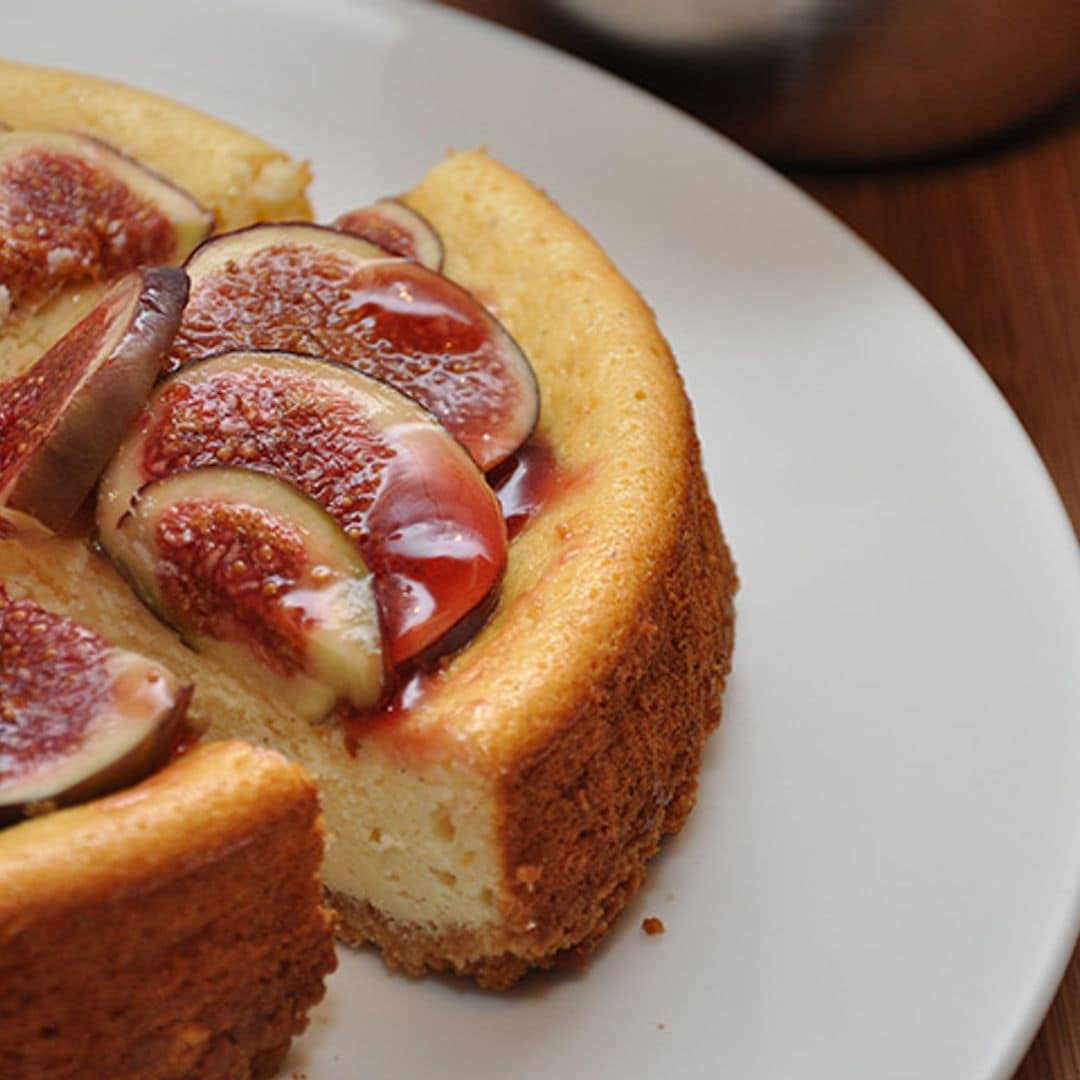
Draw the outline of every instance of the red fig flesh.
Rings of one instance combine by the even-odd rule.
[[[135,653],[115,647],[70,618],[47,611],[32,601],[11,599],[0,586],[0,820],[11,820],[49,807],[84,801],[136,782],[164,762],[184,718],[191,690],[179,685],[166,669]]]
[[[143,487],[107,542],[108,552],[151,608],[177,628],[194,649],[216,657],[233,671],[308,719],[319,720],[341,699],[362,710],[376,705],[383,690],[383,654],[379,615],[369,572],[358,550],[337,523],[297,488],[269,474],[218,466],[166,476]]]
[[[0,387],[0,504],[29,514],[53,530],[63,527],[77,510],[145,402],[179,323],[187,291],[187,276],[178,268],[152,268],[133,272],[114,285],[98,305],[28,370]]]
[[[444,249],[439,236],[427,219],[397,199],[380,199],[371,205],[345,212],[333,221],[333,227],[365,239],[390,254],[411,260],[436,272],[441,272],[444,259]]]
[[[540,403],[534,374],[522,352],[500,323],[469,294],[451,281],[413,262],[388,256],[366,241],[334,229],[289,224],[257,226],[208,241],[186,263],[192,283],[191,298],[168,363],[171,371],[193,360],[231,349],[280,350],[335,360],[388,383],[426,407],[466,447],[482,470],[488,471],[509,456],[535,428]]]
[[[372,570],[392,666],[432,648],[491,595],[504,571],[507,551],[506,532],[497,500],[478,469],[458,443],[420,407],[391,388],[341,365],[283,353],[237,352],[211,358],[186,367],[159,385],[139,423],[102,478],[97,511],[98,533],[107,552],[117,551],[117,527],[138,489],[151,480],[208,465],[233,464],[279,476],[303,490],[345,529]]]
[[[98,140],[76,134],[56,132],[0,131],[0,274],[11,308],[38,305],[64,286],[80,281],[111,280],[138,266],[181,262],[212,229],[213,215],[168,181]]]

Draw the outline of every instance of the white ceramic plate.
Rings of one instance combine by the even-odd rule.
[[[447,147],[483,144],[548,189],[597,236],[655,307],[684,369],[703,433],[711,482],[743,575],[735,670],[724,725],[707,750],[699,807],[595,960],[582,975],[541,978],[500,997],[436,978],[418,982],[388,974],[373,955],[344,955],[328,997],[289,1063],[310,1078],[515,1077],[959,1078],[1009,1074],[1049,1002],[1077,929],[1080,864],[1080,569],[1074,537],[1040,463],[1016,421],[963,347],[917,296],[851,236],[761,165],[675,112],[576,62],[440,8],[360,1],[149,4],[142,0],[38,0],[4,22],[4,54],[113,76],[178,97],[262,134],[316,164],[315,199],[324,214],[409,186]],[[649,913],[663,918],[668,933],[649,939],[639,927]]]

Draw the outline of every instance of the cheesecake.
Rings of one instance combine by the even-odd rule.
[[[316,779],[332,839],[320,873],[345,943],[376,945],[387,962],[410,973],[447,970],[502,989],[533,968],[578,962],[596,946],[638,888],[663,837],[680,829],[694,805],[703,744],[717,724],[733,646],[736,575],[705,480],[692,412],[673,357],[648,306],[591,237],[543,192],[483,151],[451,153],[399,201],[429,224],[441,241],[444,275],[485,304],[528,358],[539,392],[539,418],[529,439],[487,478],[500,492],[509,539],[501,581],[478,631],[430,664],[402,669],[378,708],[342,710],[315,723],[243,677],[222,657],[194,652],[144,605],[122,575],[78,529],[31,544],[0,541],[0,577],[14,590],[86,623],[118,645],[141,650],[196,687],[190,712],[215,738],[274,748]],[[214,210],[219,232],[258,219],[306,218],[305,166],[249,152],[249,137],[216,126],[204,160],[190,150],[216,122],[180,111],[168,133],[141,93],[79,77],[0,66],[0,117],[17,127],[70,129],[92,110],[64,108],[63,101],[95,101],[91,134],[146,164]],[[66,292],[38,319],[0,330],[0,364],[19,371],[30,339],[40,346],[52,310],[62,310],[69,324],[75,307]]]

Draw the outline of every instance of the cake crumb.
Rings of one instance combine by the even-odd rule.
[[[659,918],[654,916],[650,916],[643,919],[642,928],[648,935],[652,936],[664,934],[666,929],[663,921]]]
[[[530,894],[535,892],[536,885],[539,881],[542,875],[542,867],[537,865],[521,864],[516,867],[515,874],[515,878],[517,882],[525,887]]]

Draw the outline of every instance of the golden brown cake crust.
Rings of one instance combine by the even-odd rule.
[[[274,753],[232,742],[199,748],[130,791],[15,826],[0,835],[0,1075],[15,1080],[116,1077],[165,1078],[241,1078],[272,1075],[293,1037],[305,1028],[307,1010],[323,996],[323,978],[334,966],[331,913],[321,906],[317,870],[323,851],[323,831],[315,786],[302,771]]]
[[[568,949],[581,956],[593,949],[643,881],[646,861],[658,850],[662,836],[679,831],[695,803],[701,754],[705,739],[721,719],[721,697],[733,653],[735,570],[709,496],[695,439],[688,453],[686,513],[676,528],[676,541],[666,560],[657,566],[656,583],[633,622],[635,629],[618,663],[599,675],[591,693],[564,714],[560,734],[543,749],[523,755],[504,779],[504,853],[513,897],[507,920],[517,931],[516,950],[527,965],[547,966]]]
[[[689,406],[671,355],[648,308],[589,237],[540,192],[483,153],[456,154],[431,174],[409,198],[444,233],[450,274],[491,302],[532,359],[542,390],[541,430],[571,480],[511,549],[511,564],[499,610],[477,640],[446,669],[443,686],[407,722],[414,727],[447,722],[469,729],[495,788],[502,873],[501,923],[483,930],[395,923],[368,905],[335,896],[348,942],[375,941],[390,963],[416,974],[427,968],[470,974],[485,986],[506,987],[530,968],[577,961],[594,948],[641,883],[663,835],[680,829],[694,803],[703,742],[719,721],[721,694],[733,650],[736,576],[706,484]]]
[[[733,653],[736,573],[708,493],[695,440],[686,461],[688,495],[685,514],[676,524],[677,543],[657,570],[655,588],[643,601],[621,661],[599,677],[591,694],[564,712],[559,735],[538,751],[523,754],[506,775],[502,786],[504,870],[512,895],[504,930],[488,936],[452,929],[434,935],[428,928],[392,923],[367,904],[333,893],[330,900],[342,917],[341,937],[352,945],[374,942],[389,964],[417,976],[427,969],[470,975],[485,987],[506,989],[530,969],[578,963],[593,950],[644,880],[646,862],[657,850],[663,836],[680,830],[694,805],[701,752],[707,736],[721,720],[721,697]]]

